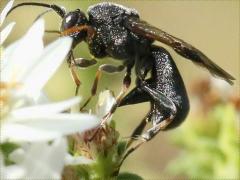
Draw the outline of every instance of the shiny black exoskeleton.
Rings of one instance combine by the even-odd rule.
[[[89,7],[88,12],[88,17],[79,9],[66,13],[64,9],[56,5],[50,5],[42,3],[22,3],[13,7],[11,11],[19,6],[30,5],[41,6],[49,8],[58,13],[63,18],[60,30],[61,35],[66,36],[70,36],[74,39],[73,48],[80,42],[84,41],[88,44],[90,52],[95,58],[102,58],[109,56],[122,61],[125,68],[126,66],[126,74],[123,83],[127,88],[130,83],[130,73],[135,64],[136,82],[136,87],[129,92],[124,98],[119,99],[117,106],[122,106],[145,102],[150,102],[151,106],[150,111],[133,133],[132,137],[141,134],[146,124],[147,120],[152,122],[153,127],[140,136],[147,141],[153,138],[160,130],[164,130],[176,127],[186,118],[189,110],[189,102],[183,81],[179,72],[171,56],[168,51],[161,47],[153,45],[154,40],[159,41],[173,48],[177,53],[199,65],[208,69],[212,74],[224,79],[231,84],[234,78],[213,62],[205,55],[200,51],[191,45],[141,20],[137,11],[117,4],[104,2]],[[99,70],[110,72],[117,72],[122,70],[123,68],[110,65],[103,65]],[[91,64],[89,60],[78,62],[76,60],[76,65],[87,67]],[[94,95],[96,88],[96,83],[91,93]],[[146,78],[150,72],[150,78]]]

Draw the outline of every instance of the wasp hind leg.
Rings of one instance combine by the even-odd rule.
[[[154,88],[151,88],[151,86],[145,83],[142,85],[142,89],[152,97],[151,104],[151,108],[150,113],[149,115],[153,125],[153,127],[149,129],[143,134],[140,136],[146,141],[148,141],[152,139],[160,130],[164,130],[173,120],[175,117],[177,113],[177,107],[173,101],[168,97],[161,92]]]
[[[131,139],[128,141],[127,146],[128,150],[127,151],[123,157],[121,163],[122,164],[125,159],[133,152],[141,146],[141,145],[155,137],[159,132],[159,131],[163,130],[168,127],[169,124],[173,121],[176,116],[177,112],[177,109],[175,105],[172,100],[159,91],[153,88],[148,84],[144,83],[141,87],[142,90],[148,94],[151,98],[151,108],[149,112],[146,116],[137,127],[136,127],[131,136]],[[151,120],[153,125],[152,128],[148,129],[146,132],[142,133],[148,121],[149,121]],[[137,144],[131,147],[130,146],[133,142],[135,139],[140,140]]]
[[[123,158],[123,160],[132,152],[146,142],[149,141],[157,135],[160,131],[170,129],[179,126],[183,121],[187,115],[189,110],[189,103],[186,90],[183,81],[179,72],[170,54],[163,48],[155,46],[151,46],[151,53],[147,60],[151,60],[153,63],[151,69],[151,78],[146,80],[142,78],[138,83],[136,87],[124,97],[120,105],[121,106],[140,103],[145,102],[150,102],[151,107],[149,112],[147,116],[148,120],[152,122],[152,127],[144,132],[143,131],[145,127],[146,123],[146,118],[144,118],[137,128],[133,131],[131,139],[128,144],[128,150]],[[132,144],[133,139],[141,140],[134,146],[130,147],[131,142]],[[139,67],[137,71],[141,70],[145,67]]]

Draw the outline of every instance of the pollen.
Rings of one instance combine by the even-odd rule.
[[[21,86],[20,83],[12,82],[9,83],[5,82],[0,82],[0,110],[1,108],[0,113],[0,119],[2,120],[10,110],[11,108],[11,101],[12,95],[11,97],[11,92],[17,89]]]

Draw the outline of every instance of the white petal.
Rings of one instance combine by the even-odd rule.
[[[87,164],[91,164],[95,162],[95,161],[84,156],[73,156],[69,154],[67,154],[65,158],[65,165],[74,165]]]
[[[12,46],[10,46],[11,48],[11,53],[4,53],[3,60],[4,68],[2,69],[1,78],[2,81],[9,81],[13,79],[17,81],[20,81],[29,74],[28,71],[32,70],[32,67],[34,67],[38,60],[38,58],[41,54],[43,50],[43,40],[42,40],[44,32],[44,23],[43,19],[39,19],[41,20],[36,21],[28,31],[24,37],[20,39],[17,43]]]
[[[7,67],[8,63],[9,65],[9,61],[11,54],[13,54],[16,48],[18,47],[20,40],[18,40],[8,46],[6,49],[5,48],[3,52],[2,50],[1,59],[1,70],[2,70]]]
[[[32,94],[34,97],[34,93],[38,93],[52,76],[61,64],[65,58],[70,49],[72,43],[72,39],[68,37],[63,37],[65,38],[61,38],[56,41],[52,43],[44,49],[43,55],[39,58],[39,62],[32,70],[24,80],[25,88],[27,94]]]
[[[37,116],[43,114],[47,115],[48,114],[52,114],[56,113],[61,112],[70,108],[74,105],[79,103],[80,101],[80,97],[74,97],[74,98],[67,100],[55,103],[51,103],[39,105],[27,107],[17,109],[12,112],[11,115],[17,118],[17,117],[22,116],[28,116],[29,118],[29,113],[34,114],[34,116]]]
[[[4,28],[0,33],[0,45],[2,45],[7,38],[10,33],[11,32],[13,27],[14,27],[15,23],[16,22],[13,22],[9,24],[8,23],[7,27]]]
[[[1,128],[1,137],[3,142],[9,139],[16,141],[43,141],[50,140],[66,135],[72,134],[78,132],[80,133],[93,128],[100,124],[100,120],[93,116],[86,114],[56,114],[52,115],[45,114],[41,115],[33,116],[35,115],[23,116],[19,116],[18,119],[12,120],[19,123],[4,123]]]
[[[47,96],[45,92],[41,91],[39,92],[39,96],[34,97],[35,103],[38,104],[44,104],[45,102],[45,104],[50,102],[48,97]]]
[[[19,153],[15,153],[15,155],[21,161],[15,162],[18,164],[9,166],[4,166],[3,161],[0,153],[1,166],[1,170],[3,170],[3,173],[1,173],[1,179],[60,179],[62,170],[64,166],[65,158],[67,151],[67,140],[64,138],[59,138],[50,143],[46,142],[38,142],[32,143],[23,149],[20,149],[24,152]]]
[[[8,179],[19,179],[23,177],[24,173],[24,169],[23,169],[20,167],[16,165],[5,166],[4,162],[4,158],[1,152],[0,153],[0,178],[1,180]]]
[[[24,160],[24,156],[26,152],[23,150],[25,149],[19,148],[13,151],[13,152],[9,154],[9,159],[13,162],[18,164],[22,162]]]
[[[50,102],[46,94],[42,91],[40,91],[33,96],[34,95],[30,95],[26,94],[25,90],[24,90],[23,86],[20,88],[15,91],[14,91],[13,95],[16,97],[23,99],[25,99],[25,101],[23,105],[25,105],[22,107],[32,106],[37,105],[46,104]],[[17,109],[17,107],[14,108]],[[20,107],[22,106],[17,106]]]
[[[96,117],[92,115],[86,114],[74,114],[60,113],[58,114],[53,114],[49,115],[49,114],[36,115],[32,114],[24,116],[19,116],[17,121],[16,119],[15,122],[18,122],[26,126],[36,128],[34,129],[39,129],[53,131],[57,131],[66,134],[77,132],[82,132],[89,129],[96,127],[100,122],[100,120]]]
[[[24,176],[25,172],[25,171],[22,167],[15,165],[9,165],[11,166],[6,166],[4,169],[4,178],[2,179],[20,179]]]
[[[61,138],[63,139],[58,139],[51,143],[51,144],[44,142],[35,143],[31,144],[30,148],[26,151],[24,161],[20,164],[24,169],[26,171],[25,176],[26,179],[60,179],[61,177],[61,173],[64,166],[64,159],[65,155],[67,152],[67,142],[65,138]]]
[[[96,113],[98,117],[103,118],[111,109],[113,105],[116,101],[115,97],[113,95],[110,90],[106,90],[102,92],[99,95],[98,103],[97,104]]]
[[[8,12],[11,8],[14,2],[14,0],[10,0],[7,4],[3,10],[0,15],[0,27],[2,25],[3,21],[4,21],[6,16]]]
[[[54,139],[59,137],[62,135],[58,132],[52,132],[41,130],[36,129],[19,124],[12,124],[14,123],[9,124],[5,123],[7,124],[2,125],[1,130],[1,142],[10,141],[25,141],[29,142],[40,141],[46,141]]]

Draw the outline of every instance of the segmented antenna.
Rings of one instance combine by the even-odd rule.
[[[15,9],[22,6],[39,6],[43,7],[50,8],[53,10],[62,18],[66,15],[66,10],[64,8],[53,4],[54,5],[51,5],[43,3],[29,2],[25,2],[27,3],[21,3],[13,7],[8,11],[7,16]]]

